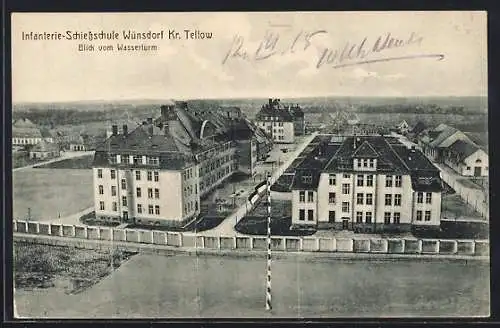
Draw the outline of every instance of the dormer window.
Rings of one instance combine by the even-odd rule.
[[[305,175],[303,176],[302,177],[302,182],[305,184],[311,184],[312,182],[312,175]]]

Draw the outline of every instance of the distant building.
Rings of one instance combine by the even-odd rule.
[[[396,127],[399,133],[404,134],[408,133],[409,131],[409,126],[405,119],[403,121],[399,123]]]
[[[52,143],[45,141],[41,141],[32,147],[32,148],[29,152],[29,158],[32,159],[48,159],[55,158],[60,156],[60,151],[59,147],[56,143]]]
[[[444,163],[446,164],[460,174],[464,176],[472,176],[479,177],[488,176],[488,171],[489,161],[488,154],[482,149],[473,143],[461,140],[457,140],[445,150],[445,158]]]
[[[305,227],[342,229],[360,231],[407,231],[413,229],[438,229],[440,225],[442,188],[439,170],[418,150],[404,146],[395,138],[379,136],[346,137],[336,136],[329,141],[320,143],[296,169],[292,187],[292,227],[299,228]]]
[[[35,124],[28,119],[17,119],[12,124],[12,144],[15,146],[21,146],[36,145],[44,139],[40,130]]]
[[[272,140],[276,143],[294,143],[294,136],[305,134],[305,125],[304,114],[298,105],[294,106],[282,106],[279,99],[269,99],[268,103],[263,105],[261,109],[256,116],[256,124],[272,137]],[[297,127],[298,131],[295,130]]]
[[[462,140],[471,143],[473,142],[463,133],[455,128],[448,126],[444,124],[440,124],[435,128],[431,130],[427,130],[421,133],[421,137],[419,139],[419,145],[427,156],[433,160],[440,163],[444,163],[444,154],[446,149],[453,144],[456,140]]]
[[[186,102],[172,102],[161,107],[161,115],[158,119],[149,118],[129,133],[127,124],[118,134],[118,126],[114,125],[110,137],[96,148],[93,167],[94,177],[94,200],[96,217],[100,219],[151,225],[181,226],[196,217],[200,211],[200,199],[226,180],[236,171],[252,174],[259,156],[260,140],[255,126],[246,119],[232,119],[216,110],[190,109]]]
[[[221,106],[219,109],[220,113],[224,116],[231,119],[238,119],[243,117],[243,115],[241,110],[239,107],[229,106]]]

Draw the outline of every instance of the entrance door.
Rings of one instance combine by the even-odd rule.
[[[481,167],[474,167],[474,176],[481,176]]]
[[[127,211],[123,211],[123,221],[126,222],[128,221],[128,213]]]
[[[342,222],[342,229],[344,230],[348,230],[348,224],[349,220],[347,219],[343,219]]]

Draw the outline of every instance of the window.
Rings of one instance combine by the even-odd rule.
[[[357,213],[356,211],[356,223],[362,223],[363,212],[358,211]]]
[[[302,176],[302,182],[306,184],[311,184],[312,182],[312,176],[310,175],[306,175]]]
[[[397,206],[401,206],[401,201],[402,195],[400,194],[395,194],[394,197],[394,205]]]
[[[156,215],[160,215],[160,206],[156,205],[155,208],[155,213]]]
[[[392,187],[392,176],[386,176],[385,187]]]
[[[369,187],[373,186],[373,175],[367,175],[367,176],[366,186],[370,186]]]
[[[308,194],[308,202],[313,202],[314,200],[314,195],[312,191],[309,191]]]
[[[153,205],[149,205],[148,208],[148,214],[154,214],[154,210]]]
[[[113,211],[117,211],[117,202],[112,202],[112,209]]]
[[[151,171],[147,171],[147,179],[148,181],[152,181],[152,172]]]
[[[396,177],[395,175],[395,187],[401,187],[402,185],[402,177],[401,175],[397,175]]]
[[[305,191],[300,191],[299,194],[299,201],[301,202],[305,202]]]
[[[416,220],[418,221],[422,221],[422,211],[420,210],[419,209],[416,213]]]
[[[349,194],[350,192],[350,185],[348,184],[342,184],[342,193],[345,194]]]
[[[432,193],[428,192],[427,194],[426,192],[426,204],[431,204],[432,198]]]
[[[114,170],[112,170],[110,171],[111,179],[115,179],[116,177],[116,171]]]
[[[384,212],[384,223],[386,224],[390,224],[391,214],[390,212]]]
[[[112,196],[116,196],[117,192],[116,186],[112,186],[111,189],[111,194]]]
[[[329,223],[335,223],[335,211],[329,211]]]
[[[127,206],[127,197],[126,196],[122,196],[122,206]]]
[[[368,165],[368,163],[366,159],[361,160],[363,161],[363,167],[367,167]]]
[[[160,198],[159,193],[159,189],[157,188],[155,188],[155,198],[158,199]]]
[[[336,200],[336,194],[334,192],[330,192],[329,195],[329,203],[331,204],[335,204]]]
[[[342,202],[342,212],[347,213],[350,211],[349,206],[349,202]]]
[[[129,156],[128,154],[126,155],[122,155],[122,163],[129,164]]]
[[[133,156],[133,163],[136,164],[141,164],[142,162],[142,156],[138,155],[134,155],[136,156]]]
[[[142,204],[137,204],[137,211],[140,215],[142,212]]]
[[[394,212],[393,217],[393,223],[396,224],[400,224],[400,212]]]
[[[364,194],[362,193],[357,193],[357,204],[361,204],[362,206],[364,199]]]
[[[159,158],[157,157],[147,157],[147,164],[152,165],[158,165],[159,163]]]
[[[471,168],[472,167],[468,166],[467,165],[466,170],[470,170]]]
[[[153,189],[152,188],[148,188],[148,198],[153,198]]]
[[[136,179],[137,181],[141,180],[141,171],[135,171]]]
[[[157,182],[159,181],[159,173],[160,172],[156,171],[154,173],[154,181]]]
[[[355,162],[357,162],[357,167],[361,167],[361,159],[359,159]]]
[[[100,195],[103,195],[104,193],[104,187],[101,185],[98,186],[98,191]]]
[[[141,197],[141,188],[137,187],[139,188],[136,188],[136,193],[137,197]]]
[[[431,219],[431,211],[425,211],[425,221],[430,221]]]
[[[343,178],[347,178],[346,179],[350,178],[350,174],[346,173],[344,173],[343,176]]]
[[[364,182],[364,175],[358,175],[357,178],[357,186],[363,186]]]
[[[116,164],[117,162],[117,155],[111,154],[109,156],[109,162],[112,164]]]
[[[369,193],[367,193],[366,196],[366,205],[372,205],[373,203],[373,194]]]
[[[299,212],[299,220],[304,221],[305,219],[305,211],[304,209],[300,209]]]
[[[334,174],[330,174],[329,177],[329,185],[336,185],[336,175]]]
[[[474,162],[477,163],[481,163],[481,159],[478,159]]]
[[[374,167],[374,159],[369,159],[369,167],[372,168]]]
[[[388,206],[392,205],[392,195],[390,194],[385,194],[385,205]]]
[[[310,209],[309,211],[308,209],[308,221],[314,221],[314,211]]]
[[[104,211],[105,210],[105,206],[104,201],[100,201],[100,210]]]
[[[102,178],[102,169],[98,169],[97,172],[98,178]]]
[[[372,223],[372,212],[366,212],[365,215],[365,222],[368,223]]]
[[[417,195],[417,203],[423,203],[423,194],[422,192],[418,192]]]

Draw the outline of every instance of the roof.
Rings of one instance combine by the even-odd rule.
[[[31,149],[31,152],[48,152],[59,151],[59,147],[57,144],[44,141],[42,141],[38,143]]]
[[[433,147],[440,147],[443,142],[450,137],[460,131],[452,127],[446,126],[441,128],[443,129],[441,130],[433,130],[440,132],[429,144]],[[441,124],[439,127],[444,124]]]
[[[469,142],[468,142],[461,140],[457,140],[451,145],[447,148],[447,149],[451,155],[456,157],[459,162],[461,162],[481,149],[477,146]]]
[[[13,121],[12,126],[18,128],[37,128],[36,124],[33,123],[33,122],[26,118],[21,118],[23,119],[18,119]]]
[[[265,139],[265,134],[257,131],[256,125],[244,118],[232,119],[227,117],[218,111],[199,109],[194,110],[188,108],[186,102],[176,102],[175,105],[162,106],[162,115],[156,119],[147,120],[141,125],[125,135],[123,133],[112,136],[96,147],[95,165],[107,163],[107,153],[118,153],[133,155],[147,155],[160,156],[160,167],[170,169],[179,169],[196,161],[196,155],[200,153],[213,148],[221,143],[236,140],[250,139],[255,135]],[[98,157],[96,153],[103,153],[104,155]]]
[[[282,105],[279,99],[269,99],[269,103],[263,105],[259,111],[256,116],[257,120],[261,120],[265,117],[278,117],[278,120],[282,121],[291,122],[296,118],[304,118],[304,113],[301,108],[297,105],[293,106],[294,105]]]
[[[37,128],[21,127],[23,128],[17,127],[13,127],[12,130],[12,137],[16,138],[42,138],[42,135],[39,129]]]
[[[367,141],[364,141],[355,151],[352,156],[354,157],[363,158],[374,158],[378,157],[378,153],[374,150],[373,146]]]
[[[419,134],[424,130],[426,129],[426,125],[421,121],[420,121],[416,123],[416,124],[413,128],[411,132],[414,134]]]

